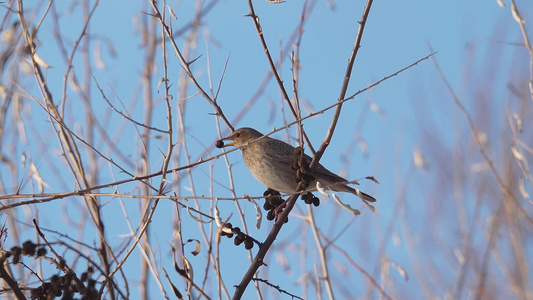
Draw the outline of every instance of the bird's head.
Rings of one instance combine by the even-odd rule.
[[[246,127],[244,127],[236,130],[227,137],[222,139],[223,140],[228,140],[233,141],[224,145],[225,146],[232,146],[241,147],[245,145],[249,142],[257,139],[263,136],[262,134],[254,129]]]

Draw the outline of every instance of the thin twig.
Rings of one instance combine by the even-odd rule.
[[[51,251],[61,263],[58,265],[62,265],[62,269],[65,273],[73,275],[72,277],[76,284],[76,286],[81,294],[85,294],[86,290],[86,288],[82,281],[77,277],[75,273],[68,265],[62,256],[59,255],[48,241],[45,236],[40,229],[35,219],[33,219],[33,223],[36,230],[39,235],[45,242]],[[102,275],[107,276],[105,273]]]
[[[491,170],[493,174],[501,189],[508,198],[514,203],[517,208],[526,219],[531,223],[533,223],[533,218],[527,214],[527,213],[517,200],[514,194],[510,189],[504,182],[493,163],[486,152],[480,139],[472,118],[470,114],[466,109],[447,80],[442,71],[436,59],[433,58],[434,65],[441,78],[446,86],[456,105],[464,114],[466,118],[469,125],[472,136],[481,154]]]
[[[357,33],[356,38],[355,44],[353,50],[349,59],[343,83],[338,100],[338,104],[336,109],[326,136],[319,149],[313,159],[310,165],[311,171],[317,166],[319,161],[324,153],[330,142],[332,137],[341,112],[342,106],[348,87],[354,62],[358,52],[362,38],[368,15],[373,2],[373,0],[368,0],[364,10],[363,15],[359,24],[359,28]]]
[[[282,80],[278,72],[275,64],[270,53],[270,51],[267,45],[264,37],[264,33],[260,24],[259,19],[255,12],[252,0],[248,0],[250,12],[248,15],[252,18],[254,24],[262,45],[271,69],[271,71],[275,78],[282,95],[286,102],[292,114],[297,121],[299,116],[292,104],[285,88]],[[305,132],[302,126],[302,130],[301,132],[308,146],[311,153],[315,155],[315,151],[310,140]]]
[[[525,26],[526,22],[520,14],[515,2],[515,0],[511,0],[511,10],[516,22],[520,24],[519,25],[525,45],[529,53],[530,59],[530,73],[529,88],[532,100],[533,100],[533,48],[530,42],[528,34]]]
[[[215,110],[217,116],[221,117],[228,127],[233,131],[234,129],[230,122],[228,121],[221,108],[217,103],[215,99],[214,101],[201,86],[196,79],[190,67],[192,62],[188,62],[183,55],[180,50],[175,41],[170,27],[166,23],[162,17],[160,12],[154,0],[150,0],[150,2],[156,17],[162,25],[164,31],[173,47],[175,52],[181,63],[182,68],[187,74],[189,78],[197,88],[199,93],[212,105]]]
[[[7,284],[11,289],[10,291],[15,295],[17,299],[23,299],[23,300],[27,299],[18,284],[18,282],[13,279],[9,273],[5,268],[5,261],[6,263],[8,257],[3,253],[4,254],[0,254],[0,278],[7,283]]]

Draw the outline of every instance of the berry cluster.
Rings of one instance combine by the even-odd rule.
[[[12,260],[13,264],[16,264],[20,262],[20,256],[23,255],[36,256],[34,255],[40,256],[44,256],[47,252],[46,248],[42,247],[38,247],[38,245],[29,240],[25,242],[24,242],[22,246],[22,248],[18,246],[15,246],[10,249],[11,253],[6,253],[7,257],[9,257],[13,254],[13,258]]]
[[[303,147],[298,147],[294,149],[294,153],[300,156],[292,162],[289,167],[294,171],[296,171],[295,181],[298,183],[302,183],[303,187],[306,188],[315,180],[315,176],[311,175],[311,171],[309,167],[309,162],[307,157],[303,153]]]
[[[263,194],[264,197],[265,195],[265,202],[263,206],[263,207],[267,212],[268,210],[267,216],[267,220],[273,220],[276,218],[276,214],[280,212],[277,208],[285,202],[282,198],[280,193],[272,189],[268,188]],[[288,220],[288,217],[285,221],[285,224]]]
[[[80,293],[74,280],[73,281],[75,274],[70,274],[68,273],[63,276],[55,275],[51,277],[49,282],[43,282],[41,286],[33,289],[30,292],[31,299],[53,299],[56,297],[63,297],[60,299],[74,299],[75,293]],[[81,282],[87,282],[87,287],[85,292],[81,298],[83,300],[98,299],[98,291],[96,288],[96,280],[89,278],[94,271],[93,267],[88,267],[87,271],[82,273],[81,278]]]
[[[250,236],[242,232],[239,227],[237,227],[233,228],[231,223],[227,223],[223,226],[230,229],[231,233],[226,232],[223,230],[221,234],[223,236],[227,236],[228,238],[232,238],[235,234],[234,244],[237,246],[243,243],[244,242],[245,249],[249,250],[253,248],[254,242],[258,244],[260,243]]]
[[[316,207],[318,207],[320,203],[320,199],[310,192],[306,192],[308,193],[302,194],[301,199],[307,204],[312,204]]]

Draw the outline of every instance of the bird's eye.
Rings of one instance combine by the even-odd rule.
[[[236,132],[235,137],[239,138],[237,137],[240,137],[240,133],[237,133]]]

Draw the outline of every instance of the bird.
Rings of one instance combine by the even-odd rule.
[[[271,189],[286,194],[293,194],[297,193],[298,182],[296,181],[297,175],[302,175],[301,170],[305,171],[307,166],[302,166],[302,156],[307,164],[311,162],[312,158],[289,144],[277,139],[266,136],[252,128],[244,127],[235,130],[227,137],[223,138],[217,142],[217,147],[235,146],[241,150],[243,159],[246,165],[252,174],[257,180]],[[319,163],[313,171],[306,176],[309,184],[305,191],[316,191],[317,180],[322,187],[339,192],[347,192],[358,196],[365,202],[376,202],[375,198],[367,194],[353,188],[347,185],[348,181],[342,177],[330,171]],[[222,141],[232,141],[226,144]],[[298,161],[300,165],[295,165]]]

